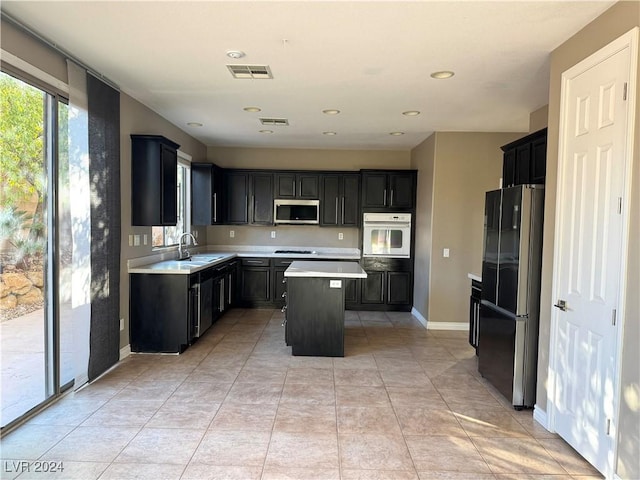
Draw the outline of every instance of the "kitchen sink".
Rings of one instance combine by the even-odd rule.
[[[192,262],[203,263],[207,263],[216,261],[223,257],[223,255],[206,255],[196,254],[198,255],[193,255],[189,258]]]

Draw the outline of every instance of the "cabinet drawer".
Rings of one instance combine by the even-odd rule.
[[[266,266],[266,267],[270,266],[270,259],[268,258],[243,258],[242,261],[242,265],[245,266]]]
[[[272,265],[275,267],[288,267],[295,260],[288,258],[273,258],[272,261]],[[309,259],[304,259],[305,261]]]

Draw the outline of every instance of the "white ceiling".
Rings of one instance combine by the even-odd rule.
[[[118,84],[122,89],[207,145],[228,146],[366,149],[412,149],[434,131],[528,131],[529,113],[548,103],[549,53],[616,2],[556,1],[409,1],[299,1],[283,2],[265,1],[149,1],[115,2],[2,1],[1,9]],[[273,80],[233,79],[226,64],[269,64],[273,73]],[[290,126],[263,127],[258,120],[259,116],[289,118]],[[450,80],[434,80],[429,74],[438,70],[456,71]],[[225,56],[228,50],[243,50],[247,55],[238,61]],[[328,116],[321,111],[332,108],[342,110],[340,115]],[[261,113],[246,113],[242,107],[259,106]],[[412,117],[401,115],[405,110],[419,110],[422,114]],[[202,122],[203,127],[189,127],[187,122]],[[267,128],[275,132],[269,136],[258,131]],[[404,131],[402,136],[389,136],[389,132]],[[324,131],[336,131],[336,136],[322,135]]]

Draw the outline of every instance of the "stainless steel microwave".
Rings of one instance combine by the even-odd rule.
[[[274,222],[277,224],[319,224],[319,200],[302,200],[280,199],[274,199]]]

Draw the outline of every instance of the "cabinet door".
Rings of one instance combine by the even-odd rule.
[[[361,279],[361,304],[385,304],[385,297],[384,293],[385,289],[385,272],[379,271],[367,271],[367,278]]]
[[[503,187],[510,187],[515,185],[516,175],[515,167],[516,163],[516,153],[515,149],[504,152],[503,159]]]
[[[387,202],[390,207],[411,209],[415,206],[414,179],[414,174],[410,173],[394,173],[389,175],[389,190]]]
[[[178,145],[163,137],[152,135],[131,135],[132,144],[131,179],[131,191],[132,225],[149,226],[162,226],[175,225],[177,221],[177,151]]]
[[[273,224],[273,174],[252,173],[251,176],[252,182],[251,203],[250,201],[252,215],[251,216],[251,223],[256,224]]]
[[[245,303],[262,303],[269,302],[271,298],[270,289],[270,267],[247,267],[243,266],[241,273],[241,300]]]
[[[411,272],[387,272],[387,303],[391,305],[405,305],[411,303],[412,293],[411,276],[412,276]]]
[[[387,196],[387,177],[386,173],[364,173],[362,177],[362,208],[383,208],[387,206],[388,197]]]
[[[545,184],[546,170],[546,153],[547,147],[546,136],[532,141],[531,148],[530,179],[530,183],[541,184]]]
[[[340,189],[341,179],[339,176],[329,175],[324,175],[322,179],[322,198],[320,203],[321,213],[321,225],[328,226],[336,226],[338,225],[340,205]]]
[[[360,287],[360,279],[354,278],[344,278],[345,300],[345,305],[349,307],[355,307],[359,302],[359,297],[358,295]]]
[[[295,198],[296,194],[296,177],[295,173],[276,173],[275,176],[275,198]]]
[[[531,145],[529,143],[516,147],[515,174],[515,185],[528,184],[530,183],[530,161],[531,153],[530,149]]]
[[[225,177],[226,192],[225,196],[226,210],[226,222],[232,224],[243,224],[248,223],[248,173],[242,172],[226,172]]]
[[[214,219],[215,215],[214,210],[213,165],[209,164],[191,164],[191,219],[193,225],[209,225],[215,223]]]
[[[176,225],[177,221],[177,151],[163,144],[162,143],[161,148],[162,182],[162,225]]]
[[[360,175],[343,175],[343,186],[341,202],[341,224],[345,226],[359,226],[360,222],[360,211],[359,206],[360,190],[359,192],[360,179]]]
[[[297,194],[298,198],[305,199],[319,199],[319,176],[316,174],[297,174],[297,187],[298,185]]]

